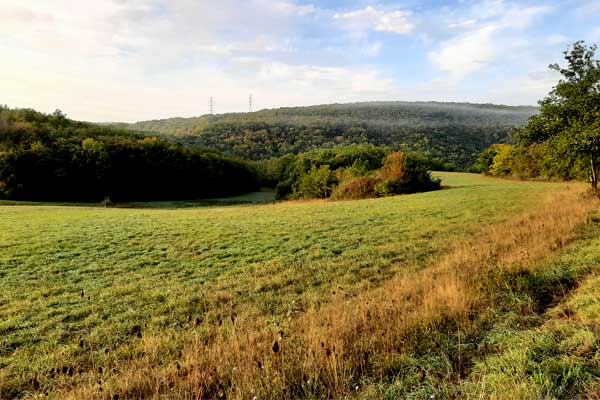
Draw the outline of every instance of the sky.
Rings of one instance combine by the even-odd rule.
[[[550,63],[560,62],[568,45],[577,40],[600,44],[600,0],[511,1],[507,0],[470,1],[312,0],[0,0],[0,104],[16,107],[30,107],[47,113],[59,108],[71,118],[89,121],[131,121],[207,114],[209,98],[213,96],[215,113],[248,111],[248,96],[253,94],[253,109],[380,100],[425,101],[459,101],[532,106],[551,89],[559,77],[547,68]]]

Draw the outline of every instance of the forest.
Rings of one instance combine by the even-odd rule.
[[[430,152],[409,150],[407,146],[392,146],[387,147],[355,143],[344,145],[343,141],[334,146],[311,150],[297,154],[290,152],[280,157],[258,160],[245,160],[221,154],[222,149],[201,146],[184,141],[177,143],[162,135],[158,138],[151,134],[110,126],[74,121],[58,110],[51,114],[45,114],[29,109],[13,109],[3,106],[0,110],[0,198],[16,200],[69,201],[138,201],[191,199],[233,195],[257,190],[261,187],[274,188],[278,199],[334,198],[338,199],[378,197],[439,189],[440,183],[430,176],[429,169],[445,169],[448,165],[438,159],[432,158]],[[399,147],[405,151],[392,150]]]
[[[251,160],[267,159],[292,153],[297,154],[319,148],[329,148],[341,145],[370,144],[389,147],[395,150],[424,152],[437,161],[439,168],[447,170],[466,169],[476,164],[478,155],[491,144],[509,142],[511,130],[525,124],[527,119],[538,112],[538,108],[526,106],[520,107],[483,104],[429,102],[370,102],[368,103],[338,104],[274,109],[248,113],[209,115],[193,118],[176,118],[139,122],[132,124],[113,124],[117,127],[154,134],[180,143],[217,149],[225,154]]]
[[[248,164],[204,149],[191,148],[128,131],[69,120],[60,110],[48,115],[28,109],[10,109],[3,106],[0,110],[0,198],[19,200],[65,201],[140,200],[178,199],[236,194],[256,190],[259,184],[256,174]]]

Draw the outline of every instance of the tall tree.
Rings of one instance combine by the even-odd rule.
[[[584,161],[589,165],[590,184],[595,191],[598,187],[598,163],[600,159],[600,60],[594,59],[597,48],[594,44],[588,47],[582,40],[571,45],[564,53],[566,64],[565,68],[553,63],[549,68],[560,73],[562,77],[547,97],[540,101],[541,113],[531,118],[525,128],[517,131],[515,137],[516,141],[522,145],[547,142],[551,150],[561,157],[567,158],[573,162]]]

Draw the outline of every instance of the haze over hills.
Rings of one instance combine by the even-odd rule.
[[[162,136],[185,144],[202,146],[217,149],[229,155],[256,160],[303,152],[311,149],[361,143],[389,146],[395,149],[413,149],[430,152],[433,157],[452,165],[463,168],[473,164],[478,154],[493,143],[507,142],[512,129],[523,125],[539,108],[531,106],[511,106],[486,104],[429,102],[369,102],[363,103],[319,105],[304,107],[290,107],[266,110],[250,113],[237,113],[145,121],[130,124],[120,123],[112,125]]]

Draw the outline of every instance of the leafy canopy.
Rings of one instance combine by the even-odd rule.
[[[597,159],[600,155],[600,60],[594,59],[597,48],[594,44],[588,47],[583,41],[577,41],[565,53],[566,66],[562,67],[557,64],[549,65],[550,69],[558,72],[563,76],[547,97],[540,101],[541,113],[532,117],[525,128],[518,131],[515,137],[517,143],[526,146],[537,143],[547,142],[550,148],[557,156],[566,158],[574,163],[583,159],[590,164],[590,173],[593,185],[597,185],[596,172]]]

